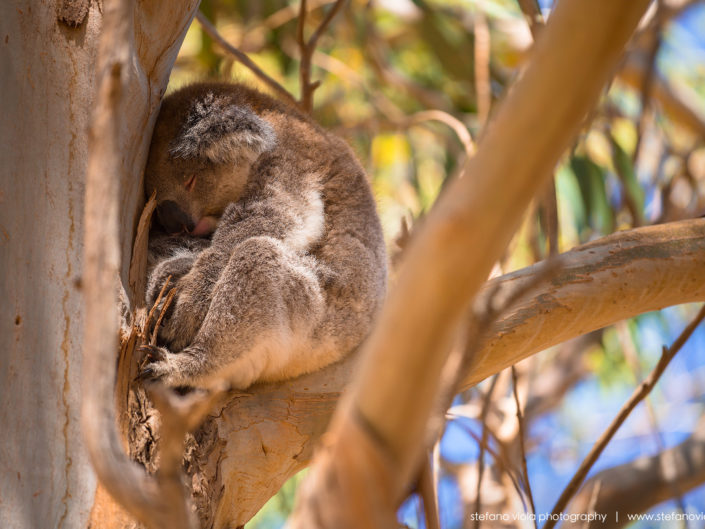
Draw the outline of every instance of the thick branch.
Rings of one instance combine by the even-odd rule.
[[[129,54],[128,36],[132,21],[132,3],[125,1],[106,5],[99,57],[102,75],[99,76],[95,113],[90,132],[90,150],[86,181],[85,241],[85,271],[84,276],[86,311],[82,412],[82,426],[86,446],[98,478],[117,501],[127,506],[134,516],[154,527],[158,527],[156,520],[167,521],[168,505],[159,504],[158,491],[143,469],[128,460],[122,448],[116,427],[113,397],[114,387],[114,356],[118,349],[116,304],[114,297],[115,283],[119,268],[118,225],[118,185],[122,159],[119,142],[120,116],[124,99],[124,85]],[[187,514],[182,505],[181,518]]]
[[[705,284],[702,280],[702,264],[705,260],[705,219],[696,219],[618,233],[562,254],[560,270],[550,283],[539,283],[529,299],[519,300],[512,312],[502,317],[477,355],[476,372],[465,380],[465,388],[523,358],[586,332],[644,312],[675,304],[705,299]],[[212,503],[217,513],[215,527],[237,527],[247,522],[282,485],[289,477],[309,464],[316,443],[326,428],[341,392],[350,378],[357,360],[353,355],[343,362],[287,383],[256,386],[231,401],[217,421],[217,437],[200,470],[208,481],[218,473],[218,484],[222,485],[223,495]],[[513,290],[518,282],[535,282],[537,265],[496,279],[484,285],[482,292],[495,291],[498,282],[503,290]]]
[[[516,229],[527,206],[578,129],[585,114],[593,107],[608,75],[649,2],[645,0],[621,3],[604,0],[560,2],[534,51],[532,61],[502,106],[478,149],[476,156],[467,163],[465,177],[451,182],[407,251],[395,288],[390,295],[372,333],[364,346],[360,371],[331,428],[331,445],[321,452],[300,493],[291,523],[292,527],[382,527],[388,524],[421,456],[426,425],[438,396],[441,371],[468,301],[473,298]],[[365,511],[366,517],[360,520],[359,510]]]
[[[616,233],[561,255],[562,268],[547,287],[530,298],[518,303],[510,313],[500,319],[476,364],[465,380],[464,388],[470,387],[485,378],[541,350],[624,319],[675,304],[705,300],[705,284],[702,280],[702,264],[705,257],[705,219],[694,219]],[[505,282],[531,281],[536,265],[493,280]]]
[[[116,289],[120,271],[128,268],[120,262],[125,253],[125,242],[133,239],[131,211],[124,204],[136,204],[142,192],[140,176],[144,167],[152,124],[174,59],[196,6],[195,0],[172,3],[166,15],[154,6],[125,0],[106,4],[96,70],[98,88],[90,131],[86,180],[84,287],[85,317],[81,421],[86,447],[100,482],[111,495],[137,518],[151,527],[192,527],[193,516],[181,491],[180,497],[163,493],[166,480],[173,486],[172,490],[183,490],[179,475],[158,482],[126,457],[117,429],[115,410],[115,367],[118,344]],[[143,289],[132,274],[132,298]]]
[[[361,506],[367,512],[370,528],[387,522],[419,461],[426,424],[438,394],[440,374],[450,346],[469,300],[474,296],[515,231],[532,196],[536,193],[579,127],[586,113],[592,108],[610,72],[649,2],[645,0],[621,3],[604,0],[560,2],[533,53],[531,63],[510,92],[472,160],[468,162],[464,178],[456,179],[446,190],[408,250],[396,284],[364,349],[359,376],[332,426],[330,448],[320,452],[320,461],[309,475],[292,522],[292,527],[343,527],[354,524]],[[366,457],[345,460],[347,451],[367,450]],[[366,438],[369,442],[360,448],[348,444],[350,440]],[[379,497],[368,485],[373,482],[383,486]],[[357,493],[359,501],[351,503],[349,493]]]

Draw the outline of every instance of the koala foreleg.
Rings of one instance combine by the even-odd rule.
[[[195,257],[189,270],[175,282],[176,294],[162,328],[159,333],[160,342],[165,344],[172,351],[179,351],[192,342],[210,308],[214,290],[230,256],[222,248],[212,247],[205,250]]]
[[[150,240],[149,249],[148,275],[149,279],[146,294],[147,306],[151,307],[168,279],[170,287],[175,287],[180,278],[187,274],[191,269],[196,261],[198,254],[210,246],[210,241],[206,239],[180,236],[163,235],[154,237]]]
[[[236,247],[212,290],[210,306],[192,342],[182,349],[172,349],[172,353],[154,354],[145,370],[146,376],[160,379],[169,386],[194,385],[206,385],[214,379],[227,378],[234,387],[244,388],[256,381],[265,379],[290,378],[292,370],[306,371],[307,354],[314,348],[316,327],[325,315],[325,297],[315,259],[292,250],[281,241],[267,236],[248,238]]]
[[[316,191],[303,192],[297,199],[276,186],[271,186],[257,199],[253,199],[244,204],[231,204],[226,210],[213,237],[211,246],[200,254],[188,273],[178,281],[176,295],[169,316],[160,332],[160,341],[173,351],[182,350],[192,342],[208,313],[212,313],[220,319],[221,309],[210,305],[217,291],[235,288],[227,282],[242,284],[247,278],[239,278],[234,274],[225,275],[224,270],[241,244],[252,239],[268,238],[275,241],[291,255],[304,253],[305,249],[320,236],[323,226],[323,206],[319,195]],[[266,297],[261,297],[259,303],[269,304]],[[257,263],[257,257],[253,255],[253,263]]]

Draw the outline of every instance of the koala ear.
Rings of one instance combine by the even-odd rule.
[[[256,157],[262,153],[273,148],[276,142],[276,136],[270,124],[258,116],[249,107],[236,105],[226,97],[217,97],[211,92],[193,102],[180,133],[170,144],[170,155],[179,158],[202,158],[217,164],[232,163],[248,155]]]

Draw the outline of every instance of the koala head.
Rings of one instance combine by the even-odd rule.
[[[145,191],[148,197],[156,190],[158,221],[168,233],[188,232],[193,235],[204,236],[214,231],[220,216],[229,203],[237,201],[245,190],[252,165],[261,154],[272,149],[277,141],[272,126],[246,105],[237,103],[234,95],[225,91],[219,91],[208,85],[192,85],[173,94],[164,99],[155,127],[145,174]]]

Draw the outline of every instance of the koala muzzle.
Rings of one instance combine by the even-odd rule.
[[[173,234],[185,231],[189,232],[193,230],[195,226],[194,222],[188,214],[182,210],[176,202],[168,200],[161,203],[157,206],[157,215],[160,223],[167,232]]]

